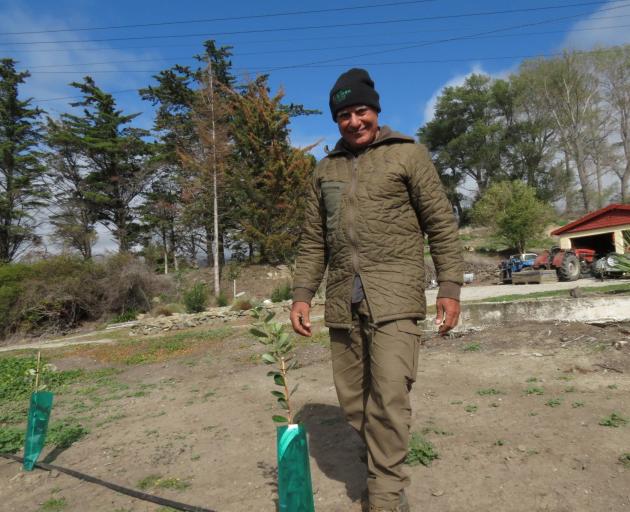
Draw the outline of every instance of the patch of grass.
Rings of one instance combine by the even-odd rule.
[[[469,404],[463,409],[467,412],[470,413],[474,413],[478,410],[478,406],[473,404]]]
[[[585,403],[582,401],[576,401],[572,403],[572,408],[577,408],[584,407]]]
[[[523,391],[527,395],[543,395],[544,393],[544,389],[539,387],[534,386],[530,386]]]
[[[9,428],[0,428],[0,452],[5,453],[17,453],[24,445],[24,439],[25,433],[23,428],[7,427]]]
[[[609,427],[613,427],[615,428],[626,425],[629,421],[616,412],[612,412],[610,415],[605,417],[600,420],[599,425]]]
[[[137,487],[142,490],[155,489],[161,489],[184,490],[190,487],[190,482],[179,478],[167,477],[163,477],[155,473],[144,478],[138,482]]]
[[[61,497],[62,498],[51,498],[47,500],[39,507],[38,512],[61,512],[66,508],[67,503],[65,498]]]
[[[99,428],[107,424],[112,423],[121,419],[123,419],[127,417],[128,416],[124,413],[119,413],[110,416],[100,421],[95,424],[96,427]]]
[[[527,381],[525,382],[530,383],[538,382],[538,378],[536,377],[529,377],[529,378],[525,380]]]
[[[626,452],[619,456],[618,460],[625,468],[630,469],[630,453]]]
[[[430,465],[432,461],[440,457],[432,443],[424,438],[420,432],[413,432],[410,439],[409,448],[405,463],[411,466],[415,466],[421,464],[425,466]]]
[[[544,405],[554,408],[560,406],[562,402],[562,399],[558,398],[553,398],[544,403],[546,404]]]
[[[472,301],[475,302],[489,302],[493,303],[500,302],[506,302],[525,301],[534,299],[554,297],[564,297],[568,296],[568,290],[555,290],[551,291],[535,292],[527,294],[511,294],[483,299],[483,301]],[[597,287],[588,287],[580,288],[586,293],[609,294],[621,294],[630,293],[630,284],[616,284],[618,285],[613,285]]]
[[[27,370],[35,369],[37,365],[37,361],[35,356],[22,357],[11,356],[9,357],[0,358],[0,406],[6,403],[11,403],[23,399],[28,398],[33,390],[33,384],[30,379],[26,377]],[[42,370],[41,383],[45,385],[47,390],[56,391],[65,385],[77,379],[84,373],[80,370],[60,371],[46,370],[47,361],[42,358],[41,365]]]
[[[69,420],[63,420],[51,424],[48,430],[46,444],[54,445],[56,448],[66,449],[89,433],[87,429],[80,424]]]
[[[465,352],[475,352],[480,351],[481,347],[479,343],[473,342],[463,345],[462,350]]]
[[[566,393],[571,393],[576,392],[576,388],[574,386],[570,386],[564,389],[565,394]]]
[[[487,388],[483,389],[479,389],[476,393],[481,396],[491,396],[504,394],[503,392],[494,388]]]

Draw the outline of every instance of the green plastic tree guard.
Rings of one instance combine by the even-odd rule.
[[[314,505],[309,460],[309,453],[305,426],[301,424],[294,424],[277,427],[278,486],[279,506],[279,512],[314,512]]]
[[[32,470],[44,446],[53,402],[53,393],[48,391],[41,391],[32,393],[30,403],[25,441],[23,468],[27,471]]]

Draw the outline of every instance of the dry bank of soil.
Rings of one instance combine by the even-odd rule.
[[[413,431],[423,431],[436,447],[440,458],[428,466],[409,467],[412,483],[408,492],[413,511],[484,512],[490,511],[617,512],[630,510],[630,468],[619,460],[630,451],[630,344],[617,351],[611,343],[629,338],[630,325],[595,326],[582,324],[519,323],[444,339],[428,336],[422,350],[417,383],[412,391]],[[275,510],[275,432],[270,417],[275,410],[265,366],[253,355],[261,352],[242,329],[221,330],[206,341],[190,343],[185,349],[153,351],[148,363],[133,353],[134,344],[58,349],[48,355],[63,369],[116,367],[122,371],[96,383],[76,382],[58,396],[54,417],[74,416],[91,430],[85,438],[53,457],[53,463],[134,488],[150,475],[162,478],[150,492],[223,512],[262,512]],[[332,382],[327,335],[323,331],[312,344],[300,344],[299,357],[304,367],[294,371],[293,379],[301,384],[295,397],[309,432],[314,493],[317,511],[360,511],[358,500],[364,487],[365,467],[360,460],[360,444],[342,419]],[[42,472],[22,473],[18,464],[0,458],[0,510],[6,512],[47,511],[55,499],[63,512],[137,512],[167,510],[61,474]],[[598,424],[614,412],[629,420],[628,424],[612,427]],[[149,349],[159,338],[144,342]]]

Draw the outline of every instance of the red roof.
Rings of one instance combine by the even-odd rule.
[[[608,206],[590,213],[566,225],[551,232],[551,235],[557,235],[605,228],[623,225],[630,225],[630,204],[612,204]]]

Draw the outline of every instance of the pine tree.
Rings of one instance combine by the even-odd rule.
[[[110,231],[118,243],[120,252],[128,252],[138,239],[140,225],[137,221],[135,205],[150,182],[153,170],[150,160],[153,150],[152,146],[143,139],[150,134],[145,130],[128,126],[139,114],[125,114],[116,108],[116,103],[112,95],[103,91],[97,86],[92,78],[87,76],[82,83],[72,83],[83,95],[83,100],[70,105],[74,107],[83,107],[82,115],[62,114],[60,127],[64,130],[59,135],[72,144],[85,169],[85,181],[86,185],[85,198],[96,219]]]
[[[31,100],[20,100],[18,91],[20,85],[30,76],[28,72],[16,72],[13,59],[1,59],[0,64],[0,263],[6,263],[11,261],[32,244],[40,243],[40,238],[35,231],[39,224],[36,218],[37,211],[44,205],[47,195],[43,180],[44,171],[38,146],[42,137],[39,119],[42,113],[40,109],[31,107]]]
[[[284,94],[280,91],[274,96],[270,95],[266,76],[262,76],[243,87],[243,93],[232,97],[231,133],[233,142],[231,172],[227,178],[230,195],[234,197],[235,205],[233,215],[238,227],[235,237],[258,251],[261,262],[287,262],[294,254],[303,214],[303,197],[314,166],[314,159],[305,152],[291,147],[289,139],[289,112],[281,103]]]

